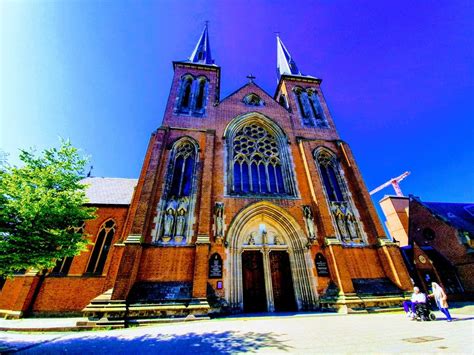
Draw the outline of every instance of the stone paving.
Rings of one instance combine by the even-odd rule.
[[[212,353],[234,354],[247,352],[270,353],[296,353],[300,354],[317,353],[420,353],[473,354],[474,324],[474,316],[468,312],[453,311],[455,321],[448,323],[437,311],[438,320],[431,322],[418,322],[408,320],[404,314],[365,314],[349,315],[327,314],[290,314],[275,316],[240,317],[160,325],[144,327],[105,331],[32,333],[6,332],[0,333],[0,353],[17,352],[28,354],[66,353],[71,354],[97,354],[101,353],[126,354],[155,353],[163,354]]]

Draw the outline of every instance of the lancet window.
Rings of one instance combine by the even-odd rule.
[[[112,220],[107,220],[101,227],[97,236],[95,243],[86,271],[86,273],[93,274],[102,274],[104,268],[108,253],[110,249],[113,238],[116,231],[116,223]]]
[[[326,119],[316,91],[313,89],[304,89],[300,87],[295,87],[293,90],[302,121],[303,125],[307,127],[317,127],[321,128],[328,127],[328,123]]]
[[[175,112],[179,114],[186,114],[196,116],[200,116],[204,115],[205,111],[208,87],[208,79],[204,76],[195,77],[191,74],[187,74],[182,77],[178,92],[177,107],[176,105]]]
[[[285,141],[283,137],[279,137],[273,132],[256,122],[250,122],[237,130],[232,136],[228,137],[228,143],[230,147],[230,193],[240,195],[294,195],[294,186],[286,149],[281,142]]]
[[[68,273],[73,260],[73,257],[66,257],[56,261],[56,263],[55,267],[51,270],[51,274],[54,275],[67,275]],[[78,227],[73,228],[74,232],[80,234],[84,234],[85,223],[84,222]]]
[[[339,238],[346,243],[358,244],[363,243],[363,239],[359,221],[356,216],[355,209],[351,200],[345,180],[338,161],[335,155],[325,149],[320,149],[315,151],[314,156],[320,175],[320,176],[332,215],[333,221]]]
[[[159,215],[159,220],[158,227],[155,231],[154,241],[163,244],[183,244],[190,241],[188,237],[191,231],[191,220],[195,197],[195,187],[194,189],[197,153],[197,145],[189,139],[184,138],[175,143],[170,155],[170,162],[168,167],[164,199],[161,200],[158,207]]]

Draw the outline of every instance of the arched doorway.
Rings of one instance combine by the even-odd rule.
[[[317,308],[317,298],[315,280],[311,272],[312,261],[309,251],[306,247],[307,240],[301,229],[294,219],[285,210],[268,202],[258,202],[247,207],[235,216],[228,233],[228,247],[227,268],[229,277],[226,278],[226,297],[231,307],[237,311],[253,312],[310,310]]]

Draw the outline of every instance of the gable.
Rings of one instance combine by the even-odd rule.
[[[288,114],[288,111],[283,107],[271,96],[260,87],[253,82],[250,82],[243,86],[238,89],[223,99],[219,104],[219,106],[232,104],[233,105],[241,105],[243,109],[248,108],[253,108],[257,107],[263,110],[266,108],[276,109],[281,110],[281,113]],[[250,99],[255,97],[255,96],[261,99],[263,103],[259,105],[255,105],[249,104]]]

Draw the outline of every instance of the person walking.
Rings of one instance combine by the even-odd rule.
[[[435,282],[432,282],[432,290],[433,294],[428,297],[434,297],[436,303],[439,309],[446,317],[448,322],[452,322],[452,318],[448,309],[447,297],[446,294],[440,285]]]

